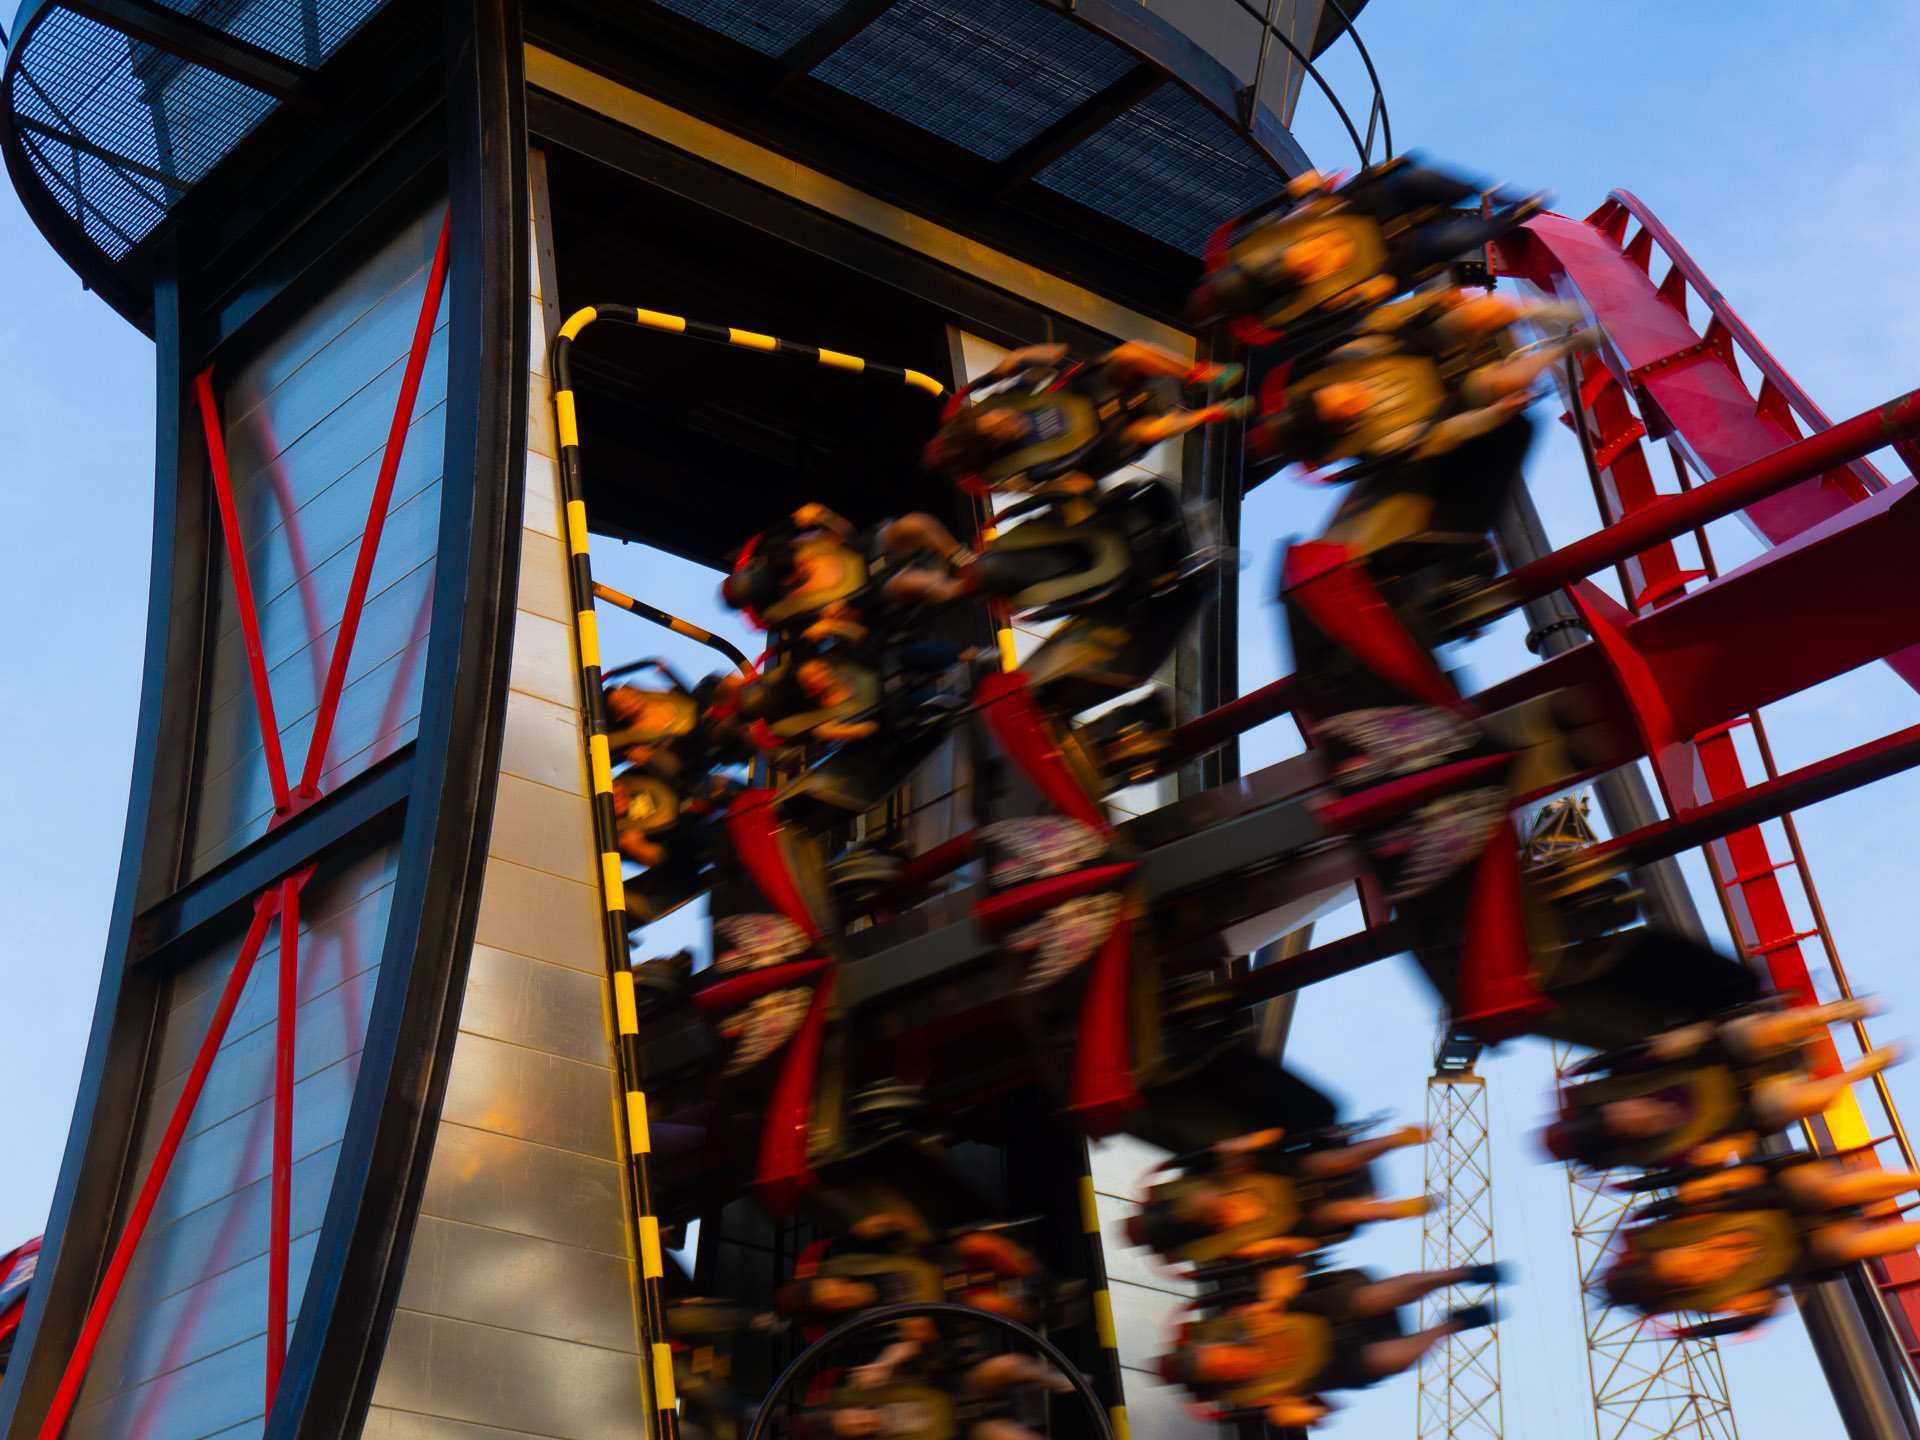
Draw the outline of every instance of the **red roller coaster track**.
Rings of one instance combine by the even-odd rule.
[[[1610,527],[1654,520],[1644,512],[1671,499],[1656,488],[1645,445],[1666,440],[1678,492],[1764,462],[1808,435],[1840,435],[1645,205],[1627,191],[1615,191],[1585,222],[1543,215],[1497,249],[1496,270],[1558,298],[1582,302],[1606,330],[1606,344],[1561,385],[1590,466],[1603,522]],[[1777,989],[1806,1001],[1814,992],[1803,946],[1817,940],[1843,989],[1846,977],[1791,812],[1781,816],[1789,855],[1779,859],[1758,825],[1728,833],[1705,848],[1729,927],[1753,964],[1763,964]],[[1707,807],[1725,811],[1780,779],[1758,709],[1697,733],[1658,769],[1676,823]],[[1866,459],[1855,459],[1752,502],[1739,512],[1748,527],[1772,548],[1825,534],[1855,508],[1891,487]],[[1670,539],[1661,539],[1620,560],[1621,584],[1635,615],[1662,608],[1719,574],[1704,528],[1693,531],[1697,563],[1689,568]],[[1915,1158],[1883,1080],[1875,1088],[1887,1125],[1874,1135],[1849,1096],[1814,1128],[1822,1149],[1860,1153],[1895,1144],[1907,1169]],[[1871,1267],[1910,1370],[1920,1361],[1920,1256],[1901,1255]],[[1766,778],[1750,785],[1734,734],[1748,726]],[[1901,678],[1920,690],[1920,650],[1910,648],[1884,657]],[[1783,874],[1797,882],[1812,928],[1797,929]],[[1893,439],[1890,447],[1911,472],[1920,473],[1920,448],[1910,439]],[[1829,1074],[1841,1064],[1830,1043],[1816,1066]],[[1742,375],[1742,362],[1759,379],[1756,391]],[[1704,331],[1695,329],[1689,307],[1706,319]],[[1655,251],[1668,265],[1656,283]],[[1748,625],[1735,630],[1760,639]]]

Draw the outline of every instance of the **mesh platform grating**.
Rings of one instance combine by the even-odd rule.
[[[1038,173],[1035,179],[1054,191],[1190,253],[1199,253],[1212,230],[1223,220],[1270,196],[1283,183],[1273,170],[1259,161],[1227,123],[1183,89],[1167,84]]]
[[[657,0],[664,8],[701,24],[770,57],[784,53],[821,22],[843,6],[848,0]]]
[[[22,149],[54,199],[110,260],[118,260],[160,223],[173,203],[234,149],[278,103],[244,84],[139,42],[95,21],[55,7],[32,29],[15,69],[10,98]],[[183,0],[162,0],[170,7],[301,65],[321,64],[383,4],[385,0],[229,0],[214,6]]]
[[[156,0],[168,8],[200,20],[296,64],[315,68],[328,59],[386,0],[211,0]]]
[[[244,138],[278,102],[236,81],[160,53],[104,25],[64,10],[53,10],[32,31],[29,50],[15,75],[11,96],[23,147],[55,199],[110,259],[118,259],[158,224],[171,204]]]
[[[814,77],[990,160],[1000,160],[1131,68],[1129,54],[1078,24],[1029,0],[900,0],[814,70]]]

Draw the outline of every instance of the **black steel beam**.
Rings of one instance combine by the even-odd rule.
[[[237,81],[298,108],[317,110],[321,107],[313,92],[314,72],[186,14],[148,0],[63,0],[64,7],[167,53]]]
[[[1141,62],[1028,140],[999,164],[990,187],[990,199],[1003,200],[1036,173],[1157,89],[1166,81],[1166,76],[1152,65]]]
[[[196,930],[243,907],[269,885],[311,863],[376,825],[394,823],[407,802],[414,779],[414,747],[410,744],[275,829],[222,865],[177,891],[135,919],[127,961],[129,965],[164,964],[164,952]]]
[[[50,139],[71,149],[101,160],[116,169],[182,192],[189,188],[188,182],[163,171],[149,167],[93,142],[78,133],[42,123],[22,114],[15,114],[12,121],[16,128]]]
[[[768,90],[769,97],[777,97],[891,8],[896,0],[848,0],[782,53],[777,62],[778,70]]]
[[[1047,337],[1050,316],[1037,306],[833,217],[777,194],[742,177],[536,90],[528,98],[531,131],[537,138],[578,153],[734,219],[778,235],[839,264],[951,312],[955,322],[1003,343],[1034,343]],[[1051,317],[1057,337],[1079,349],[1098,350],[1116,340],[1069,320]]]

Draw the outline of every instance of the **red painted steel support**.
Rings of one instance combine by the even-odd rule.
[[[1606,328],[1606,343],[1568,392],[1569,420],[1591,441],[1603,522],[1618,529],[1585,542],[1591,554],[1620,557],[1630,608],[1663,605],[1702,572],[1682,570],[1671,545],[1691,509],[1698,524],[1722,512],[1696,497],[1732,482],[1821,458],[1834,467],[1752,497],[1739,513],[1769,544],[1790,546],[1860,518],[1846,514],[1884,500],[1886,481],[1859,456],[1886,443],[1912,468],[1920,455],[1909,424],[1917,408],[1911,395],[1838,428],[1803,394],[1644,205],[1617,190],[1586,224],[1544,215],[1499,250],[1503,269],[1562,299],[1580,297]],[[1797,777],[1777,777],[1749,791],[1730,727],[1750,720],[1770,775],[1772,766],[1759,712],[1722,693],[1711,707],[1723,713],[1686,743],[1684,720],[1673,715],[1660,774],[1671,805],[1688,813],[1668,835],[1708,839],[1709,866],[1742,950],[1785,993],[1807,1000],[1813,992],[1800,942],[1817,933],[1838,971],[1838,959],[1810,873],[1788,820],[1792,860],[1776,865],[1762,831],[1733,824],[1734,816],[1769,810],[1765,795]],[[1705,609],[1687,602],[1696,643],[1719,642],[1696,653],[1716,675],[1695,677],[1652,630],[1643,645],[1621,649],[1616,625],[1609,656],[1659,693],[1658,708],[1681,712],[1718,678],[1753,690],[1753,670],[1771,670],[1763,689],[1784,693],[1804,686],[1781,672],[1839,644],[1868,651],[1920,690],[1920,650],[1862,639],[1881,620],[1880,597],[1856,592],[1863,577],[1880,585],[1906,572],[1897,544],[1864,563],[1845,560],[1846,548],[1828,549],[1821,566],[1773,571],[1770,614],[1743,612],[1732,589],[1710,586]],[[1890,1282],[1920,1271],[1920,1261],[1908,1255],[1872,1265],[1912,1371],[1920,1298]],[[1668,499],[1655,492],[1639,440],[1648,436],[1669,440],[1682,492],[1690,490],[1689,469],[1707,481],[1692,493]],[[1891,761],[1862,754],[1896,739],[1822,762],[1827,780],[1799,771],[1801,805],[1840,775],[1864,776]],[[1785,868],[1797,873],[1817,923],[1814,932],[1797,932],[1777,875]],[[1866,1143],[1864,1122],[1848,1095],[1840,1123],[1858,1135],[1821,1135],[1828,1148]],[[1809,1057],[1816,1075],[1837,1072],[1841,1060],[1824,1035]],[[1713,316],[1702,337],[1687,320],[1689,288]],[[1562,553],[1535,571],[1536,594],[1552,588],[1544,566],[1573,567],[1582,557]],[[1913,1156],[1883,1084],[1875,1087],[1909,1164]],[[1757,395],[1748,390],[1736,364],[1736,346],[1763,376]],[[1656,288],[1649,265],[1657,242],[1672,265]],[[1704,529],[1694,529],[1705,573],[1715,569]],[[1814,666],[1830,675],[1851,667],[1823,656]],[[1663,608],[1633,625],[1674,621]],[[1834,441],[1851,428],[1850,455]],[[1630,217],[1642,228],[1624,245]],[[1808,593],[1809,582],[1833,593]]]
[[[1170,732],[1168,747],[1156,759],[1156,765],[1164,771],[1221,745],[1261,724],[1290,712],[1295,704],[1295,677],[1287,674],[1195,718]]]
[[[285,1357],[288,1298],[292,1149],[292,1106],[295,1070],[300,878],[290,877],[279,886],[280,931],[276,1023],[276,1049],[270,1215],[268,1316],[264,1404],[270,1413]]]
[[[277,813],[284,815],[289,807],[289,789],[278,724],[275,716],[261,634],[231,481],[224,438],[211,385],[210,366],[195,377],[195,389],[207,443],[217,505],[221,519],[223,539],[231,567],[243,643],[262,739],[264,754]]]
[[[1709,801],[1677,819],[1667,819],[1589,847],[1583,854],[1600,855],[1621,851],[1630,869],[1710,843],[1920,765],[1920,725],[1916,725]],[[1769,861],[1748,870],[1731,872],[1727,884],[1757,885],[1782,867]]]
[[[1818,476],[1842,461],[1861,456],[1898,438],[1920,434],[1920,390],[1916,390],[1686,491],[1655,500],[1611,524],[1505,576],[1500,587],[1513,593],[1513,603],[1544,596],[1600,569],[1635,556],[1660,542],[1671,540],[1712,521],[1746,510],[1758,501]]]
[[[1612,191],[1603,210],[1614,206],[1641,224],[1643,234],[1667,256],[1671,268],[1660,289],[1675,304],[1684,285],[1707,306],[1726,341],[1745,353],[1763,379],[1760,409],[1788,429],[1795,414],[1812,430],[1823,430],[1831,424],[1824,412],[1799,386],[1749,328],[1718,289],[1645,204],[1627,190]],[[1870,493],[1888,483],[1876,468],[1863,461],[1848,467]],[[1897,442],[1892,447],[1912,473],[1920,474],[1920,453],[1911,442]],[[1777,395],[1779,404],[1768,403]]]
[[[192,1065],[146,1177],[114,1251],[38,1434],[38,1440],[55,1440],[67,1422],[110,1313],[178,1151],[185,1132],[278,905],[278,889],[267,891],[256,899],[254,917],[219,998],[207,1032]]]
[[[318,710],[298,796],[306,802],[318,797],[318,785],[363,608],[396,474],[410,426],[427,351],[435,328],[447,263],[450,210],[442,225],[378,476]]]

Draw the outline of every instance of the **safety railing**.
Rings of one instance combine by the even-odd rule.
[[[1381,160],[1394,155],[1390,124],[1385,98],[1375,66],[1347,11],[1335,0],[1324,0],[1341,22],[1341,31],[1351,41],[1363,65],[1372,88],[1364,137],[1333,87],[1306,53],[1274,23],[1277,0],[1267,0],[1263,9],[1251,0],[1234,0],[1241,10],[1262,24],[1262,34],[1253,81],[1244,93],[1245,120],[1250,122],[1259,101],[1272,43],[1277,41],[1300,66],[1303,74],[1311,79],[1332,108],[1350,137],[1362,168],[1374,163],[1373,144],[1377,134],[1383,142]]]
[[[676,1440],[678,1423],[671,1351],[664,1320],[663,1253],[652,1179],[649,1111],[640,1062],[638,1011],[632,974],[627,961],[628,912],[613,793],[612,762],[595,605],[601,599],[713,647],[743,669],[752,668],[738,649],[694,625],[595,582],[591,570],[588,521],[572,364],[572,345],[591,324],[605,320],[748,350],[849,373],[869,375],[941,398],[946,387],[926,374],[759,333],[625,305],[597,303],[577,311],[562,324],[552,348],[552,378],[568,548],[571,596],[574,607],[596,848],[599,854],[604,907],[603,932],[618,1035],[616,1060],[624,1095],[641,1277],[641,1322],[651,1370],[656,1422],[661,1440]]]

